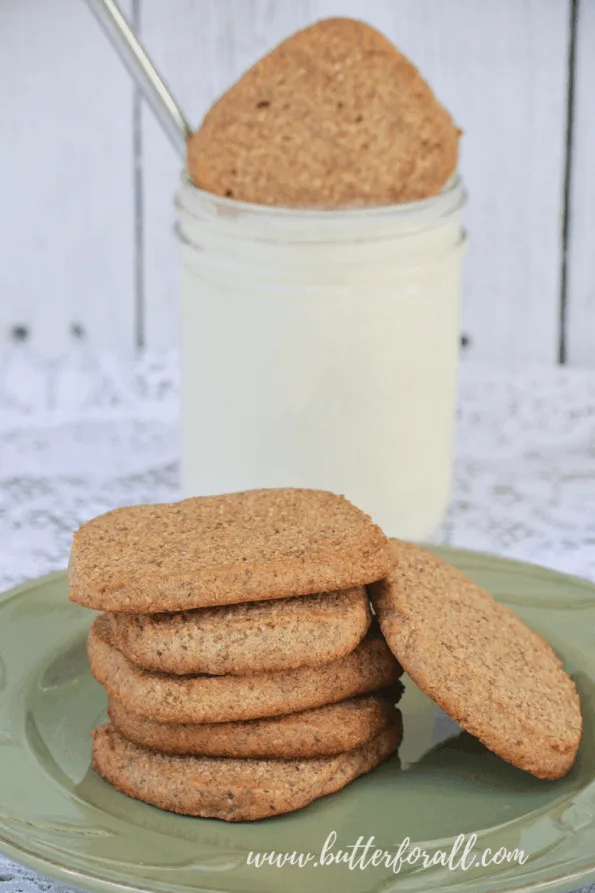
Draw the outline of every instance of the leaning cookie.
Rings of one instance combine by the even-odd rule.
[[[389,646],[413,681],[464,729],[482,741],[485,746],[509,762],[541,778],[555,779],[566,775],[574,763],[582,733],[582,720],[579,698],[573,681],[562,668],[560,659],[543,639],[531,630],[512,612],[458,570],[418,547],[394,540],[392,544],[396,565],[388,578],[369,587],[372,603]]]
[[[456,170],[460,132],[413,64],[382,34],[363,22],[345,18],[331,18],[317,22],[291,36],[255,64],[209,110],[197,132],[188,139],[188,170],[193,183],[204,190],[239,201],[298,208],[338,208],[381,205],[420,200],[437,194]]]
[[[117,789],[131,797],[175,813],[234,821],[251,821],[285,813],[304,807],[316,799],[337,791],[360,775],[368,772],[395,752],[401,740],[400,726],[390,725],[372,740],[361,747],[338,755],[301,760],[262,760],[183,756],[165,756],[139,747],[123,738],[108,724],[93,732],[92,766],[94,770]]]
[[[324,491],[288,488],[240,492],[218,496],[197,497],[170,504],[133,506],[117,509],[84,523],[74,535],[68,571],[69,599],[96,610],[134,614],[159,613],[336,591],[361,586],[385,576],[391,568],[392,556],[387,538],[368,516],[343,497]]]
[[[160,723],[128,712],[117,699],[110,699],[108,714],[112,725],[125,739],[140,746],[162,753],[175,754],[270,759],[301,759],[341,753],[363,746],[389,726],[400,725],[401,716],[394,706],[403,691],[400,683],[396,683],[391,694],[376,694],[348,699],[339,703],[287,715],[239,722],[198,724]]]
[[[108,620],[101,614],[93,623],[88,643],[88,652],[92,674],[103,687],[129,711],[159,722],[188,723],[218,723],[288,714],[340,701],[392,685],[402,674],[402,669],[389,650],[383,638],[374,632],[369,634],[355,650],[340,660],[315,668],[303,667],[295,670],[244,676],[176,676],[140,669],[128,661],[112,644]]]
[[[340,659],[355,649],[368,630],[371,619],[368,597],[363,587],[338,592],[202,609],[178,613],[146,615],[108,614],[113,644],[133,663],[146,669],[181,675],[200,673],[219,675],[240,675],[296,669],[302,666],[314,667]]]

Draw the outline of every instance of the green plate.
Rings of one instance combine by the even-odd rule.
[[[19,862],[89,890],[227,891],[239,893],[357,891],[463,891],[560,890],[579,885],[595,868],[595,587],[585,582],[527,565],[472,553],[435,549],[512,608],[560,652],[581,693],[586,728],[578,760],[569,776],[557,782],[540,781],[501,761],[455,725],[409,682],[402,704],[405,734],[399,756],[343,790],[291,815],[242,825],[176,816],[132,800],[114,790],[90,770],[90,729],[105,718],[106,697],[89,673],[84,645],[92,613],[68,602],[65,576],[59,573],[20,587],[0,598],[0,848]],[[263,866],[248,865],[249,852],[312,853],[314,861],[332,831],[337,835],[331,854],[374,837],[374,846],[393,855],[405,837],[431,855],[440,850],[449,853],[457,835],[477,833],[476,852],[523,849],[527,861],[463,869],[440,865],[403,864],[398,874],[385,864],[364,868],[347,864]]]

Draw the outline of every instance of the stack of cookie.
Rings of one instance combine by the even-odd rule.
[[[365,585],[386,577],[394,562],[389,542],[377,526],[344,498],[320,491],[281,489],[190,499],[176,504],[122,508],[88,522],[75,534],[69,570],[70,598],[103,613],[95,619],[88,642],[92,674],[109,694],[109,723],[94,731],[93,768],[122,792],[170,811],[236,821],[261,818],[293,810],[340,788],[396,752],[402,736],[401,716],[395,705],[401,693],[401,668],[372,621]]]

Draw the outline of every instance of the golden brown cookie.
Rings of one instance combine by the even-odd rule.
[[[221,756],[239,758],[267,758],[300,759],[340,753],[362,746],[378,735],[385,727],[400,723],[400,713],[393,707],[402,692],[396,684],[391,695],[377,694],[348,699],[338,703],[283,716],[239,722],[195,724],[159,723],[131,713],[116,700],[110,700],[109,715],[112,726],[125,738],[133,743],[162,753],[192,755]]]
[[[196,673],[241,675],[294,669],[303,666],[315,667],[341,658],[355,649],[368,630],[371,618],[367,593],[363,587],[338,592],[201,609],[179,613],[144,615],[109,614],[112,642],[132,663],[147,669],[181,675]]]
[[[139,614],[179,611],[194,608],[278,598],[353,588],[383,577],[391,568],[392,556],[387,538],[369,517],[341,496],[323,491],[299,489],[272,489],[190,499],[171,504],[134,506],[117,509],[87,522],[74,535],[68,574],[70,599],[87,607],[112,612]]]
[[[109,622],[102,614],[94,621],[89,638],[88,649],[92,674],[103,687],[129,711],[160,722],[187,723],[211,723],[237,721],[291,713],[337,702],[391,685],[401,676],[402,670],[382,638],[375,633],[370,633],[352,653],[341,659],[317,668],[302,667],[295,670],[244,676],[173,676],[141,669],[129,662],[110,642]]]
[[[368,772],[396,751],[401,739],[400,728],[396,725],[388,726],[376,737],[359,748],[341,754],[302,760],[263,760],[161,755],[128,742],[108,724],[94,731],[92,759],[93,769],[118,790],[132,797],[166,810],[182,814],[223,819],[227,821],[251,821],[296,810],[323,796],[337,791],[360,775]]]
[[[579,698],[574,683],[562,668],[560,660],[546,642],[526,626],[517,616],[459,571],[418,547],[394,540],[393,544],[396,566],[388,579],[375,584],[370,589],[372,602],[388,644],[414,682],[461,726],[502,758],[538,777],[554,779],[565,775],[574,763],[582,732],[582,721]]]
[[[215,194],[257,204],[307,208],[334,208],[393,204],[423,199],[438,193],[457,168],[459,130],[414,66],[379,32],[365,23],[345,18],[331,18],[318,22],[288,38],[253,66],[210,109],[196,133],[188,141],[187,162],[192,183]]]

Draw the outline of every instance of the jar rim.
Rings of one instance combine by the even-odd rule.
[[[312,220],[339,223],[357,220],[363,221],[369,218],[386,218],[415,216],[426,211],[441,216],[461,207],[466,201],[466,194],[459,171],[454,173],[439,193],[422,200],[384,205],[343,207],[339,209],[323,208],[297,208],[259,204],[237,200],[226,196],[220,196],[197,187],[190,179],[187,169],[183,169],[180,178],[181,188],[176,195],[176,208],[191,214],[209,212],[224,216],[246,215],[282,221],[305,221]]]

